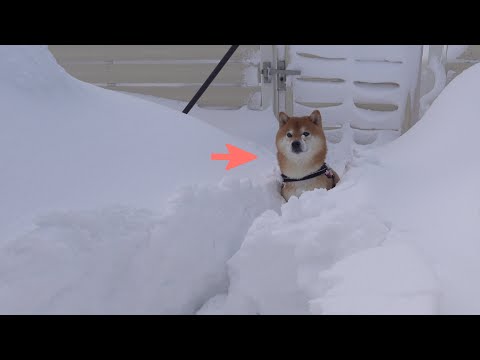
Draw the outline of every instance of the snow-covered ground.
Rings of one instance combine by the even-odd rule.
[[[209,297],[227,287],[226,261],[238,249],[252,220],[266,209],[278,209],[282,201],[277,190],[274,155],[261,146],[226,133],[197,119],[154,103],[90,85],[72,78],[59,67],[46,47],[24,46],[0,46],[0,53],[0,290],[0,313],[193,313]],[[225,172],[226,161],[210,161],[211,152],[225,153],[227,142],[258,155],[257,160]]]
[[[56,63],[46,47],[0,45],[0,313],[241,314],[363,314],[367,313],[420,314],[480,313],[480,261],[480,207],[476,185],[480,179],[480,166],[476,160],[478,131],[480,66],[473,66],[450,83],[414,127],[398,139],[378,147],[356,147],[351,159],[340,159],[349,165],[336,189],[311,191],[285,204],[279,194],[273,142],[277,125],[271,111],[211,111],[194,108],[190,117],[181,113],[182,103],[133,96],[101,89],[71,78]],[[257,154],[257,160],[227,172],[224,162],[210,161],[211,152],[225,152],[226,142]],[[331,147],[329,158],[335,168],[335,146]]]
[[[480,194],[477,189],[480,178],[480,164],[477,160],[480,105],[479,93],[480,66],[474,66],[460,75],[440,94],[422,120],[397,140],[373,150],[358,153],[345,175],[341,185],[330,191],[318,190],[306,193],[282,206],[281,215],[269,210],[255,220],[240,249],[229,261],[230,288],[227,295],[217,296],[205,305],[199,313],[243,313],[247,314],[290,313],[335,314],[480,314],[480,261]]]
[[[24,220],[28,222],[35,213],[61,209],[81,208],[85,209],[116,204],[161,209],[164,198],[177,186],[216,182],[225,175],[225,163],[209,161],[211,152],[226,152],[225,144],[230,143],[257,154],[259,159],[231,172],[235,176],[246,176],[264,169],[268,172],[274,168],[273,155],[258,145],[227,134],[192,117],[143,100],[83,83],[67,75],[57,64],[46,48],[0,46],[0,89],[1,109],[0,156],[2,176],[0,220],[1,238],[14,235]]]

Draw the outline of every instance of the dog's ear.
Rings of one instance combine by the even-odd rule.
[[[278,119],[280,127],[284,126],[287,122],[288,122],[289,118],[287,114],[283,112],[280,112],[278,116]]]
[[[317,110],[316,110],[311,113],[310,118],[313,123],[317,125],[321,125],[322,123],[322,118],[320,112]]]

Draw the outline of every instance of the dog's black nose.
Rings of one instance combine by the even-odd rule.
[[[301,145],[300,141],[295,141],[293,142],[292,143],[292,150],[297,153],[301,151]]]

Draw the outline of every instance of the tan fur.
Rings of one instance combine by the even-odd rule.
[[[327,143],[323,129],[321,116],[319,111],[315,109],[310,116],[300,117],[290,117],[282,112],[279,115],[279,129],[276,136],[277,158],[281,172],[287,176],[293,178],[301,178],[319,170],[325,161],[327,153]],[[329,178],[325,175],[302,181],[284,183],[281,192],[282,196],[288,201],[291,196],[300,196],[302,192],[313,190],[317,188],[324,188],[329,190],[341,180],[334,170],[334,179]],[[300,141],[303,151],[297,155],[291,151],[291,145],[293,141]],[[291,133],[292,137],[287,137],[287,133]],[[306,132],[310,134],[306,136],[302,134]]]

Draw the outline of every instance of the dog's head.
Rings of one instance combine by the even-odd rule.
[[[297,159],[304,156],[311,156],[320,152],[326,152],[326,140],[322,125],[322,119],[319,111],[315,109],[309,116],[301,117],[290,117],[283,112],[279,112],[279,129],[276,136],[276,142],[277,150],[287,157],[293,159]]]

